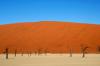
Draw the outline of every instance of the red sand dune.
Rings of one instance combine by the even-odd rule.
[[[9,48],[9,52],[14,52],[15,48],[18,52],[31,52],[29,51],[33,52],[38,51],[40,48],[41,50],[41,52],[45,52],[45,50],[52,53],[66,53],[70,52],[70,48],[73,53],[80,53],[81,51],[81,45],[89,47],[87,50],[87,52],[92,53],[98,53],[97,47],[100,46],[100,25],[92,24],[83,24],[77,23],[63,22],[47,21],[42,21],[40,22],[34,22],[20,23],[12,24],[0,25],[0,52],[3,52],[5,48]]]

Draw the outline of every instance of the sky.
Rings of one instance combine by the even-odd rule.
[[[31,22],[46,21],[57,21],[72,22],[87,23],[96,24],[100,24],[100,0],[0,0],[0,24],[7,24],[19,22]]]

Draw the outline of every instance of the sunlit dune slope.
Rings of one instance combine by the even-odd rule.
[[[39,22],[34,22],[20,23],[12,24],[0,25],[0,52],[3,52],[5,48],[9,48],[9,52],[15,52],[13,51],[17,50],[17,52],[38,52],[36,51],[41,50],[41,52],[59,53],[66,53],[70,52],[70,48],[73,53],[79,53],[81,52],[81,48],[82,46],[85,47],[90,47],[87,50],[87,52],[92,53],[98,53],[97,47],[100,46],[100,25],[92,24],[86,24],[66,22],[47,21],[43,21]]]

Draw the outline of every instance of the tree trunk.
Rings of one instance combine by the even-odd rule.
[[[6,59],[8,59],[8,48],[6,48],[5,51],[6,55]]]
[[[70,47],[70,57],[72,57],[72,51]]]
[[[16,56],[17,50],[15,50],[15,58]]]
[[[86,57],[85,56],[85,52],[83,52],[82,58]]]

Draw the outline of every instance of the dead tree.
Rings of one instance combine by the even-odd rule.
[[[23,52],[22,51],[21,56],[23,56]]]
[[[32,53],[30,50],[30,57]]]
[[[83,57],[82,55],[83,59],[85,56],[85,52],[86,54],[85,50],[86,51],[88,47],[84,47],[83,52]]]
[[[43,53],[40,51],[42,51],[41,47],[39,50],[38,48],[38,56]]]
[[[72,57],[72,49],[70,47],[70,57]]]
[[[99,47],[98,45],[97,50],[100,54],[100,46]]]
[[[37,51],[34,51],[34,54],[37,55]]]
[[[28,57],[29,56],[29,52],[27,52]]]
[[[17,51],[16,49],[15,52],[15,56],[16,58]]]
[[[85,57],[86,51],[89,47],[81,45],[82,57],[83,59]]]
[[[30,52],[32,51],[28,52],[28,56],[31,56],[32,52]]]
[[[46,54],[47,56],[48,51],[46,48],[44,51],[45,56]]]
[[[8,59],[8,50],[10,49],[7,48],[5,49],[6,59]]]

